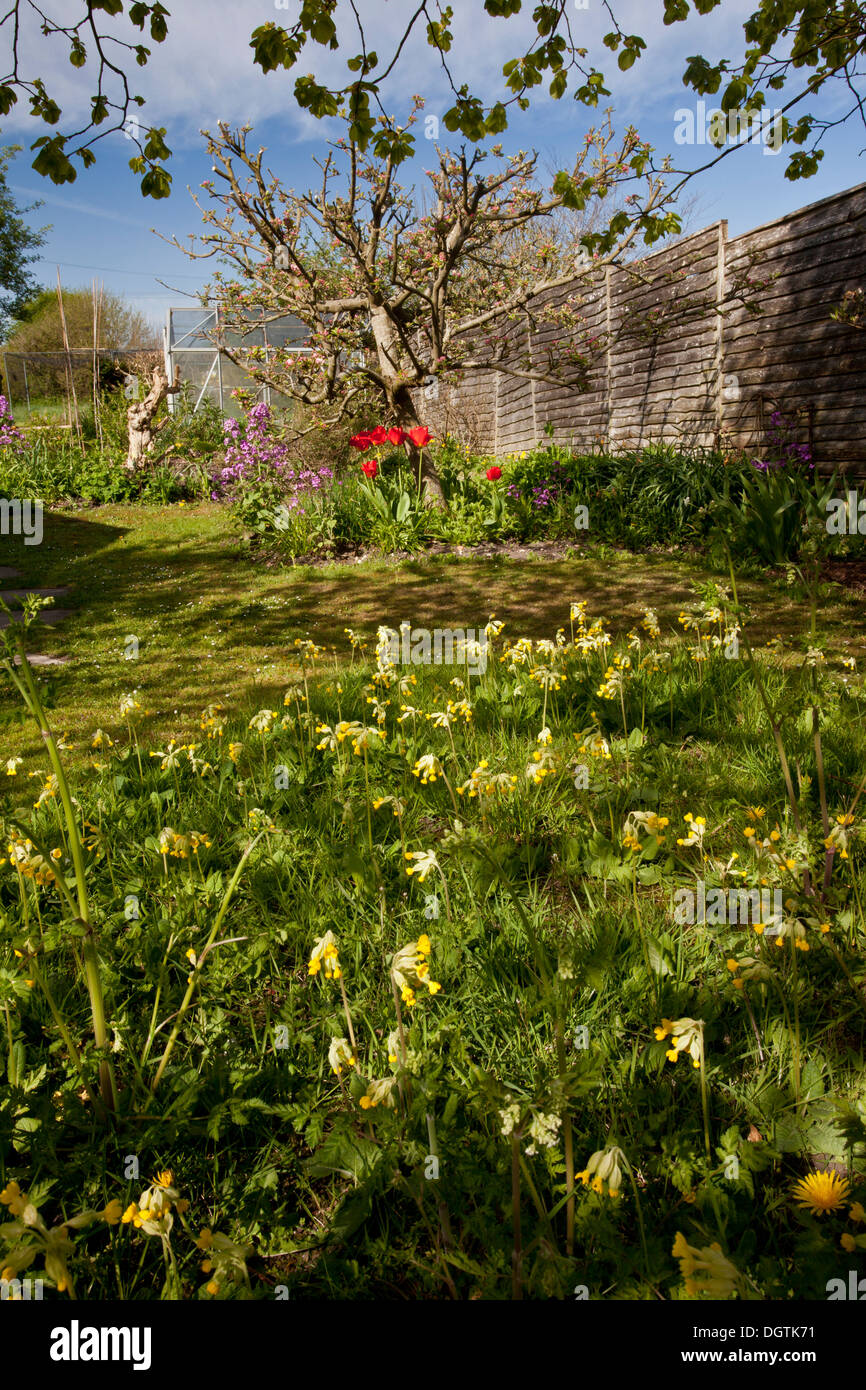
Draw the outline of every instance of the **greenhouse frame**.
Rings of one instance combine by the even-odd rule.
[[[237,388],[253,391],[261,400],[271,404],[271,389],[252,379],[223,352],[217,348],[217,338],[221,339],[231,347],[261,347],[266,351],[291,346],[299,353],[311,351],[304,346],[308,331],[302,321],[293,315],[274,316],[262,308],[251,307],[244,312],[251,326],[243,335],[224,329],[224,311],[218,303],[191,307],[173,307],[168,310],[164,336],[165,365],[170,381],[178,368],[181,383],[189,383],[195,393],[194,410],[198,409],[203,399],[208,398],[223,412],[230,412],[235,405],[230,393]],[[172,411],[176,408],[177,398],[171,395],[168,406]]]

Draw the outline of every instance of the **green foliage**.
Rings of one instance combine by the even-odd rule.
[[[27,760],[4,770],[0,799],[6,863],[0,867],[0,1006],[7,1085],[0,1089],[4,1260],[44,1253],[48,1286],[92,1298],[270,1298],[281,1283],[293,1298],[510,1298],[571,1298],[577,1282],[599,1298],[693,1297],[673,1245],[722,1246],[721,1294],[780,1300],[819,1297],[839,1266],[839,1238],[858,1273],[863,1259],[852,1202],[866,1196],[858,1178],[822,1220],[796,1204],[793,1184],[814,1162],[861,1170],[866,1111],[863,1083],[863,681],[816,657],[816,632],[805,633],[794,651],[750,649],[747,615],[720,585],[705,584],[683,611],[682,634],[660,630],[652,614],[616,642],[578,599],[565,609],[559,637],[533,641],[490,625],[486,667],[391,666],[387,647],[358,632],[335,658],[293,626],[294,668],[278,708],[228,707],[232,693],[215,692],[195,741],[151,747],[144,709],[161,691],[126,693],[69,788],[85,859],[74,865],[55,782]],[[677,904],[701,880],[709,891],[764,883],[785,900],[778,918],[683,919]],[[83,880],[91,909],[110,1043],[95,1049],[75,957],[85,940],[63,903]],[[85,1093],[109,1056],[118,1081],[117,1116],[106,1130]],[[19,1232],[19,1191],[27,1192],[41,1219]],[[518,1173],[522,1250],[515,1260],[513,1172]],[[788,795],[771,724],[797,777]],[[143,1155],[141,1175],[122,1172],[117,1153]],[[808,714],[821,707],[820,742]]]
[[[11,158],[20,150],[20,146],[0,147],[0,341],[5,341],[10,324],[20,313],[23,305],[36,288],[33,275],[29,268],[30,264],[37,259],[36,252],[44,243],[46,231],[34,231],[23,219],[22,214],[34,209],[20,208],[15,201],[7,185],[7,174]]]

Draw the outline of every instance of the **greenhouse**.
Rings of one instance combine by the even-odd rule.
[[[301,320],[292,315],[272,317],[262,308],[250,308],[245,312],[251,327],[243,334],[228,332],[223,325],[223,311],[219,305],[190,307],[173,307],[169,309],[164,334],[166,369],[171,380],[177,368],[182,383],[189,383],[195,395],[194,406],[198,408],[204,398],[208,398],[223,411],[230,411],[233,403],[231,394],[237,387],[255,391],[259,398],[271,404],[271,388],[254,381],[223,351],[218,350],[217,343],[220,339],[230,347],[264,348],[267,359],[268,349],[281,349],[289,344],[304,353],[307,330]],[[176,398],[170,397],[170,408],[174,409]]]

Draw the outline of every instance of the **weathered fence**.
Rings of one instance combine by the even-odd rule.
[[[692,445],[732,444],[759,451],[766,446],[771,414],[778,410],[791,425],[791,441],[809,444],[818,465],[866,472],[866,333],[830,316],[847,291],[866,286],[866,183],[729,240],[725,220],[639,261],[637,268],[612,268],[555,293],[561,301],[580,288],[583,333],[603,344],[583,392],[497,370],[473,369],[454,382],[427,389],[421,404],[426,422],[441,432],[448,430],[483,452],[507,453],[535,447],[549,424],[557,441],[587,449],[639,447],[658,439]],[[558,332],[552,325],[532,330],[527,322],[510,321],[508,362],[543,363]]]

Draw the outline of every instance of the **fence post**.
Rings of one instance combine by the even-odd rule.
[[[716,291],[716,343],[715,354],[716,406],[715,414],[716,436],[716,448],[721,447],[724,423],[724,339],[723,335],[724,317],[722,306],[725,291],[727,220],[720,220],[718,229]]]
[[[536,389],[536,382],[534,376],[530,381],[532,416],[533,448],[538,444],[539,440],[537,416]],[[526,317],[526,324],[529,366],[530,374],[534,371],[532,347],[532,334],[530,316],[527,310]]]
[[[605,365],[605,447],[609,453],[612,441],[613,402],[612,364],[611,325],[611,301],[610,282],[611,268],[608,264],[604,269],[605,283],[605,334],[606,340]]]

